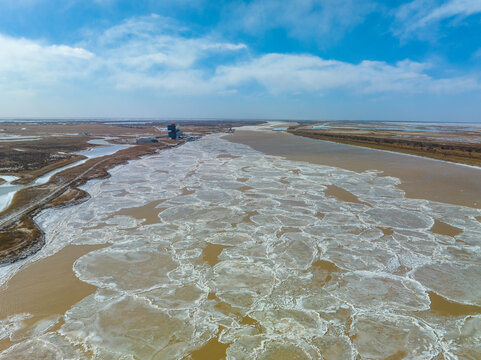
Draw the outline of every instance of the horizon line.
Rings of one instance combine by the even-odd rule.
[[[241,118],[219,117],[99,117],[95,116],[81,117],[0,117],[0,123],[8,122],[31,121],[35,121],[39,122],[44,121],[48,122],[49,121],[55,122],[62,121],[95,121],[102,122],[107,121],[126,122],[131,121],[135,122],[148,121],[152,122],[167,121],[247,121],[261,121],[268,122],[272,121],[289,122],[383,122],[406,123],[432,123],[455,124],[476,124],[481,123],[481,119],[472,121],[451,121],[415,120],[361,119],[293,119],[271,118]]]

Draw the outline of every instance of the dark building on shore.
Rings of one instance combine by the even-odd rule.
[[[137,143],[156,143],[159,141],[155,138],[138,138],[134,141]]]
[[[167,126],[168,134],[169,138],[173,139],[174,140],[181,139],[182,137],[182,131],[177,127],[175,123],[171,123],[171,124]]]

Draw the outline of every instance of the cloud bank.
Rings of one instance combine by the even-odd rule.
[[[44,43],[27,39],[0,36],[0,80],[4,91],[15,91],[27,87],[31,90],[40,90],[60,84],[66,85],[72,79],[96,86],[101,83],[105,86],[117,91],[127,91],[139,89],[149,89],[160,93],[184,95],[200,95],[222,93],[234,93],[240,88],[256,87],[274,95],[286,93],[323,93],[330,90],[339,89],[358,94],[396,92],[413,94],[420,93],[453,93],[480,89],[479,79],[472,76],[436,78],[429,75],[430,64],[405,60],[391,64],[381,61],[364,60],[359,63],[352,63],[306,54],[269,53],[260,55],[252,54],[246,44],[228,42],[218,38],[206,36],[196,38],[185,28],[174,25],[164,18],[154,15],[147,17],[133,18],[83,40],[84,47]]]

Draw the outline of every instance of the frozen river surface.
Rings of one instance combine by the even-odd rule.
[[[47,244],[37,256],[46,256],[69,244],[113,244],[109,247],[88,253],[74,263],[74,271],[81,280],[96,286],[98,290],[71,308],[55,331],[49,331],[59,319],[51,320],[2,354],[1,358],[84,358],[88,352],[102,359],[181,359],[198,350],[225,346],[227,359],[383,359],[432,359],[441,354],[446,359],[479,359],[481,355],[481,237],[480,210],[417,199],[408,199],[397,186],[400,180],[372,171],[360,173],[265,155],[246,146],[232,143],[214,135],[128,164],[113,170],[111,178],[91,183],[87,187],[92,199],[72,208],[45,211],[37,219],[46,233]],[[0,330],[12,339],[28,317],[27,313],[1,321]],[[432,305],[430,296],[453,305],[454,312]],[[447,226],[453,234],[442,234],[430,230],[435,223]]]

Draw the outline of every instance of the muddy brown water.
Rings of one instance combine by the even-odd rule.
[[[281,156],[291,160],[302,161],[341,168],[358,172],[374,169],[382,171],[386,175],[399,178],[403,183],[398,187],[406,192],[407,197],[424,199],[476,208],[481,208],[481,169],[473,168],[452,163],[385,151],[376,150],[360,147],[307,138],[280,132],[263,132],[245,131],[241,130],[225,136],[225,140],[248,145],[257,150],[269,155]]]
[[[475,314],[481,314],[481,307],[473,305],[461,304],[447,299],[433,292],[428,292],[431,303],[431,311],[435,313],[439,314],[443,316],[455,316]]]
[[[219,261],[218,257],[224,249],[229,248],[229,246],[220,245],[218,244],[206,243],[206,245],[204,249],[203,250],[202,257],[201,261],[204,262],[208,263],[211,267],[215,266]]]
[[[432,232],[438,234],[454,237],[463,233],[463,230],[457,227],[453,226],[452,226],[441,221],[436,219],[433,226],[430,230]]]
[[[98,249],[104,248],[109,245],[69,245],[54,255],[30,264],[11,279],[0,290],[0,320],[15,314],[29,313],[33,315],[26,323],[26,328],[21,330],[25,332],[30,330],[41,321],[61,316],[75,304],[87,296],[93,294],[98,288],[77,278],[72,268],[74,262],[83,255]],[[12,345],[9,341],[2,341],[0,345],[0,351]]]
[[[143,220],[142,225],[149,225],[154,224],[159,222],[159,218],[158,216],[160,212],[166,208],[161,208],[157,207],[164,201],[162,200],[158,200],[146,204],[142,206],[129,208],[125,208],[113,214],[112,217],[120,215],[129,216],[134,218],[138,220]]]
[[[325,193],[327,196],[331,196],[341,201],[356,203],[363,204],[370,206],[370,205],[366,203],[359,200],[357,196],[356,196],[350,192],[335,185],[328,185],[326,190]]]

